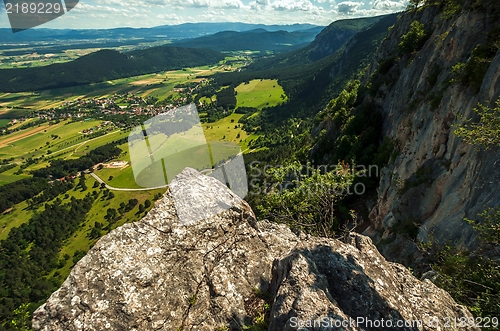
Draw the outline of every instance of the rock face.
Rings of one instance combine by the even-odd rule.
[[[377,325],[383,318],[387,327],[389,322],[423,320],[423,325],[398,328],[408,330],[442,330],[446,321],[472,316],[466,309],[455,303],[450,296],[427,280],[420,282],[403,266],[388,262],[381,256],[369,238],[359,235],[350,235],[343,241],[310,237],[302,234],[296,235],[285,226],[264,221],[258,222],[249,206],[214,178],[202,175],[191,169],[186,169],[175,181],[166,194],[142,220],[116,229],[99,240],[83,259],[79,261],[61,287],[33,315],[34,330],[240,330],[266,316],[269,330],[295,330],[302,326],[302,330],[330,330],[343,321],[349,324],[342,329],[363,330],[386,329]],[[183,190],[189,193],[189,197],[208,209],[223,202],[232,206],[206,219],[185,226],[179,222],[173,196]]]
[[[443,244],[452,243],[460,248],[473,250],[477,247],[476,234],[463,218],[478,219],[478,214],[487,208],[500,205],[498,186],[500,182],[500,147],[486,151],[467,144],[454,134],[455,125],[467,119],[476,119],[473,110],[479,103],[492,107],[500,95],[500,52],[496,54],[485,75],[479,93],[469,86],[449,83],[454,78],[452,66],[469,61],[477,44],[486,44],[487,33],[499,28],[498,3],[493,1],[483,1],[481,6],[475,6],[473,1],[466,1],[461,12],[447,19],[440,8],[432,6],[404,13],[381,44],[366,77],[378,72],[384,62],[384,81],[371,101],[381,108],[383,117],[383,135],[396,140],[399,147],[397,155],[387,167],[381,171],[377,202],[370,215],[372,228],[365,232],[373,238],[381,238],[376,233],[384,233],[383,238],[385,242],[393,241],[383,249],[384,256],[407,263],[415,258],[415,250],[408,249],[411,242],[405,241],[393,230],[399,227],[416,227],[415,239]],[[397,48],[401,37],[409,31],[410,24],[415,21],[423,23],[429,37],[422,48],[413,54],[401,55]]]

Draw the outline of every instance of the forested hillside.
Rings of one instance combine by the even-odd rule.
[[[104,81],[155,72],[216,63],[225,57],[217,51],[166,46],[161,46],[142,50],[138,50],[126,53],[122,53],[112,50],[103,50],[83,56],[71,62],[32,68],[8,69],[0,69],[0,75],[2,79],[0,83],[0,91],[7,92],[33,91],[56,88],[73,86]]]
[[[285,31],[276,31],[272,32],[262,29],[257,29],[243,32],[227,31],[216,33],[212,35],[191,39],[179,41],[174,44],[185,47],[190,47],[210,49],[220,51],[227,51],[248,50],[266,52],[266,51],[281,52],[293,50],[308,44],[313,40],[316,34],[320,32],[322,28],[315,28],[302,31],[289,32]]]
[[[290,98],[290,102],[276,107],[263,109],[260,113],[244,123],[249,130],[264,134],[258,140],[254,142],[253,147],[265,147],[266,150],[247,157],[248,159],[271,160],[281,162],[282,158],[299,149],[304,148],[303,142],[297,139],[299,134],[307,132],[307,128],[311,128],[315,114],[322,110],[329,101],[332,95],[339,93],[348,81],[356,77],[368,65],[380,42],[386,35],[387,29],[396,22],[396,13],[385,17],[354,36],[335,53],[322,59],[306,65],[296,65],[280,68],[264,70],[255,70],[251,67],[244,71],[235,73],[215,74],[215,80],[221,85],[234,85],[257,78],[276,78]],[[302,123],[299,129],[293,127],[297,126],[296,120]],[[287,54],[293,57],[293,52]]]
[[[262,70],[281,67],[289,67],[297,65],[303,66],[324,58],[334,53],[345,45],[345,43],[357,33],[367,28],[380,20],[383,16],[361,18],[335,21],[321,31],[310,44],[305,47],[299,49],[285,54],[281,54],[270,58],[262,59],[250,65],[248,69],[255,70]]]

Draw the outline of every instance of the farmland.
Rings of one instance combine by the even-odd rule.
[[[259,109],[266,107],[271,107],[288,100],[282,87],[279,85],[277,80],[263,79],[260,80],[251,80],[250,82],[241,84],[235,88],[237,101],[237,107],[251,107]]]
[[[28,177],[31,171],[47,166],[51,160],[59,158],[68,159],[75,159],[102,145],[128,136],[128,131],[118,127],[113,122],[100,119],[101,114],[93,117],[65,118],[55,121],[45,121],[37,124],[37,118],[26,118],[31,112],[46,109],[67,107],[72,104],[79,106],[80,100],[95,100],[101,103],[113,99],[117,106],[130,109],[131,104],[140,98],[154,96],[160,101],[170,96],[179,96],[179,90],[174,87],[202,80],[196,76],[205,76],[231,68],[231,64],[223,62],[216,66],[206,66],[139,76],[63,89],[56,89],[32,93],[3,93],[0,98],[0,119],[5,122],[21,117],[17,123],[10,125],[9,129],[14,131],[0,139],[0,158],[18,166],[0,173],[0,185]],[[259,109],[285,102],[287,98],[277,80],[252,80],[235,87],[237,105]],[[229,115],[215,122],[202,123],[206,141],[239,145],[242,151],[248,151],[248,143],[259,136],[246,132],[238,122],[243,115],[229,112]],[[132,167],[126,166],[122,168],[104,168],[97,170],[96,174],[106,181],[111,177],[114,181],[109,185],[120,188],[139,188],[134,179]],[[123,151],[120,159],[130,164],[130,154],[127,143],[119,146]],[[101,133],[98,137],[85,134],[86,131]],[[118,97],[116,95],[135,96],[129,102],[130,97]],[[34,160],[26,164],[27,160]]]

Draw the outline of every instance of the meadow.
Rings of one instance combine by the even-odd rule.
[[[259,109],[259,110],[265,107],[270,107],[275,106],[288,100],[283,88],[279,85],[277,80],[263,79],[258,80],[252,80],[247,83],[242,83],[234,89],[237,93],[236,97],[237,101],[237,107],[251,107]]]

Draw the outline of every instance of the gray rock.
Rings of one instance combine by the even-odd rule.
[[[428,326],[430,315],[443,322],[445,318],[472,317],[467,309],[456,304],[450,296],[427,280],[420,282],[403,266],[387,262],[380,254],[369,238],[352,234],[344,241],[295,235],[285,226],[266,221],[256,222],[254,214],[247,204],[214,179],[188,169],[179,176],[179,182],[197,182],[190,194],[206,201],[232,201],[232,207],[208,218],[185,225],[180,223],[172,195],[186,189],[174,184],[143,220],[116,229],[100,239],[82,260],[78,262],[64,283],[33,315],[34,330],[54,331],[89,330],[240,330],[264,313],[267,297],[269,326],[268,330],[297,330],[299,325],[304,326],[301,330],[330,330],[324,326],[308,327],[307,323],[329,318],[332,324],[336,321],[358,321],[362,317],[373,320],[424,320],[422,327],[407,327],[398,329],[419,330],[443,329]],[[368,330],[381,329],[362,324],[352,324],[344,329]]]
[[[378,62],[396,55],[401,36],[408,32],[411,22],[420,21],[430,30],[429,38],[418,54],[402,58],[391,69],[387,79],[393,79],[388,89],[379,93],[372,101],[382,110],[384,136],[397,140],[399,145],[398,157],[381,172],[377,203],[370,213],[371,226],[382,233],[398,222],[404,222],[409,219],[415,220],[421,226],[418,235],[418,240],[442,245],[452,242],[460,249],[474,250],[478,247],[477,234],[463,218],[478,219],[478,215],[487,208],[500,205],[498,190],[500,179],[500,167],[496,166],[500,159],[500,148],[496,147],[486,151],[465,143],[454,134],[455,127],[467,119],[477,119],[473,110],[480,102],[492,108],[500,95],[500,53],[496,54],[485,75],[479,93],[461,84],[445,85],[449,80],[453,65],[470,60],[473,49],[479,43],[484,43],[487,31],[496,25],[496,20],[489,15],[487,10],[465,10],[452,19],[443,21],[436,7],[430,6],[415,12],[410,11],[403,14],[380,46],[366,75],[367,79],[378,67]],[[434,96],[438,96],[439,104],[432,108],[428,100]],[[421,180],[426,168],[432,169],[429,180]],[[435,68],[439,68],[435,84],[431,85],[428,78],[436,74]],[[403,261],[397,253],[386,256],[392,260]],[[408,190],[401,190],[409,181],[416,185]]]

